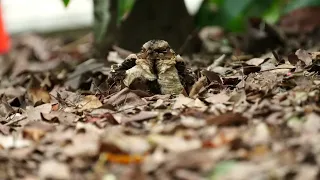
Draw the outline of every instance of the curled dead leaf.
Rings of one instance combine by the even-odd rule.
[[[194,97],[199,93],[201,89],[205,87],[207,84],[207,80],[205,76],[202,76],[202,77],[198,79],[198,80],[192,87],[189,94],[190,97]]]
[[[300,49],[298,49],[295,54],[295,56],[296,54],[298,58],[305,63],[306,66],[308,66],[312,65],[312,57],[307,51]]]

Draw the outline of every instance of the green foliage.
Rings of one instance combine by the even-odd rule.
[[[136,0],[118,0],[118,20],[121,21],[122,17],[131,10],[132,7],[135,1]]]
[[[221,26],[230,31],[238,32],[243,30],[246,24],[246,20],[250,17],[259,17],[263,18],[267,22],[272,24],[277,22],[281,15],[289,12],[296,9],[311,6],[320,6],[320,0],[293,0],[289,1],[285,0],[206,0],[203,4],[196,18],[197,25],[201,27],[207,25],[217,25]],[[216,6],[216,11],[212,10],[211,6]]]
[[[219,176],[225,175],[227,173],[236,165],[236,162],[231,160],[229,161],[223,161],[217,164],[213,171],[210,173],[209,178],[211,180],[215,180],[219,179]]]
[[[314,6],[320,6],[320,0],[254,0],[205,0],[195,18],[196,25],[199,27],[210,25],[216,25],[224,27],[227,30],[235,32],[243,31],[246,24],[246,20],[250,17],[261,17],[267,22],[272,24],[277,22],[281,15],[289,12],[296,9],[305,7]],[[118,0],[118,22],[120,22],[124,15],[130,11],[134,4],[135,0]],[[62,0],[63,4],[67,7],[70,2],[70,0]]]
[[[287,5],[284,10],[284,13],[287,13],[291,11],[299,8],[315,6],[320,6],[320,0],[291,0]]]
[[[271,7],[267,10],[266,11],[263,15],[264,16],[262,16],[265,21],[271,24],[273,24],[277,22],[280,17],[284,4],[284,1],[281,1],[277,0],[276,2],[275,0]]]
[[[66,8],[70,2],[70,0],[62,0],[62,1],[65,6]]]
[[[215,5],[217,8],[216,12],[211,11],[211,12],[206,9],[202,7],[201,8],[197,16],[197,20],[201,19],[205,19],[206,21],[201,20],[199,24],[200,26],[207,25],[217,25],[222,26],[231,31],[242,31],[246,22],[247,17],[261,17],[269,9],[270,9],[277,0],[273,1],[267,0],[262,1],[260,0],[238,0],[240,1],[234,0],[211,0],[206,2],[202,5],[210,7]],[[203,14],[212,14],[210,19],[207,15],[202,18]],[[200,12],[205,11],[207,12]]]

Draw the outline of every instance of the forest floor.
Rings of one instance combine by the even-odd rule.
[[[169,94],[154,94],[138,88],[132,89],[124,87],[113,90],[107,80],[113,78],[110,64],[123,63],[126,53],[117,48],[102,62],[91,58],[90,49],[90,37],[85,41],[68,42],[58,38],[47,38],[29,34],[14,38],[12,52],[0,58],[0,122],[0,179],[102,179],[106,180],[121,179],[178,179],[191,180],[214,179],[320,179],[320,173],[320,53],[316,44],[296,38],[280,39],[282,47],[271,51],[267,50],[262,53],[239,53],[239,49],[228,45],[220,37],[204,40],[205,47],[202,53],[191,56],[182,56],[196,76],[196,83],[192,84],[193,91],[177,95]],[[260,41],[249,41],[254,43],[251,47],[273,45],[268,38],[281,38],[272,36]]]

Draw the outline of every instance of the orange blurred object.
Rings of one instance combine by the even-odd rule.
[[[105,157],[106,155],[108,161],[115,163],[126,164],[130,164],[135,163],[137,164],[142,163],[145,157],[145,155],[134,155],[122,154],[106,153],[105,152]]]
[[[10,48],[10,39],[8,34],[7,34],[3,20],[1,4],[0,5],[0,54],[4,54],[8,52]]]

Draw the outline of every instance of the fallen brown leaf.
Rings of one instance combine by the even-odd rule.
[[[46,133],[55,129],[54,126],[51,125],[47,123],[39,121],[34,121],[36,122],[31,122],[27,124],[26,125],[23,129],[23,137],[27,139],[30,139],[36,142],[38,142],[44,137]]]
[[[62,111],[53,111],[49,113],[41,113],[41,116],[44,121],[51,123],[58,123],[68,125],[74,125],[74,123],[78,121],[80,118],[79,116],[73,113],[66,112]]]
[[[178,153],[179,152],[183,152],[200,148],[201,146],[201,142],[197,139],[193,139],[187,140],[182,137],[177,136],[173,136],[155,135],[150,135],[148,138],[150,142],[151,142],[158,145],[158,146],[163,148],[169,151],[170,152],[174,152]]]
[[[1,100],[0,103],[0,117],[7,117],[9,114],[14,112],[14,110],[6,100],[6,97],[4,96],[1,97],[0,95]]]
[[[50,103],[51,97],[49,93],[49,92],[42,88],[31,88],[33,89],[29,89],[28,92],[29,97],[33,104],[36,104],[37,102]]]
[[[300,49],[298,50],[297,50],[295,54],[296,54],[299,59],[305,63],[305,65],[310,66],[312,63],[312,58],[310,54],[306,51],[301,49]]]
[[[239,113],[228,113],[224,114],[216,116],[208,116],[206,119],[208,125],[226,126],[237,126],[247,124],[249,120],[241,114]]]
[[[118,110],[131,108],[139,106],[144,105],[147,103],[141,99],[137,94],[133,93],[130,89],[126,88],[124,88],[124,89],[117,93],[112,96],[104,102],[105,106],[107,104],[112,106],[115,107],[122,107]]]
[[[176,99],[174,104],[172,108],[175,109],[179,109],[187,107],[194,107],[199,108],[203,109],[201,108],[206,108],[206,106],[201,100],[197,99],[195,100],[180,94]]]
[[[100,146],[100,151],[105,152],[115,153],[120,154],[118,153],[126,154],[131,155],[129,154],[136,155],[142,155],[148,152],[151,148],[151,147],[148,141],[144,138],[140,136],[129,136],[116,131],[116,129],[113,129],[103,135]]]
[[[320,130],[320,117],[319,115],[315,113],[313,113],[309,114],[306,118],[307,118],[305,124],[304,122],[303,128],[306,133],[318,133]]]
[[[260,58],[253,58],[251,59],[247,61],[246,60],[246,64],[250,65],[257,66],[261,65],[265,60],[266,59]]]
[[[96,96],[92,95],[87,95],[89,96],[85,96],[77,105],[77,108],[78,106],[80,111],[89,110],[101,107],[102,105],[102,104],[98,98]]]
[[[43,161],[40,165],[38,174],[39,178],[44,179],[57,179],[66,180],[71,178],[71,172],[67,164],[59,162],[56,160],[45,160],[47,161]]]
[[[47,103],[48,104],[44,104],[36,107],[28,107],[26,113],[27,114],[27,118],[30,120],[41,120],[41,113],[47,113],[51,112],[52,107],[51,104]]]
[[[211,104],[222,103],[226,103],[230,98],[231,97],[227,95],[225,91],[223,91],[218,94],[210,94],[209,97],[206,98],[205,101],[211,103]]]

